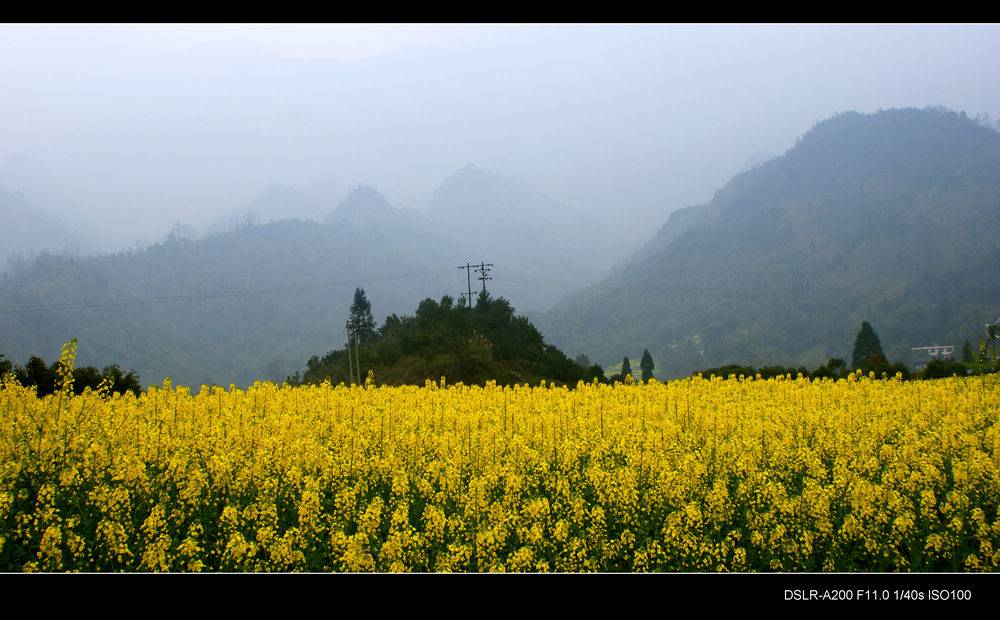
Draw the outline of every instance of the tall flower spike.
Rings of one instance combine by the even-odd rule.
[[[75,359],[77,351],[77,338],[72,338],[64,344],[61,350],[58,366],[58,374],[60,382],[60,390],[67,392],[72,391],[74,376]]]

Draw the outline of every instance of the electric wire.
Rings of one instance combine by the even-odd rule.
[[[0,307],[0,315],[17,313],[65,310],[95,309],[100,308],[202,300],[280,293],[363,284],[371,282],[413,277],[450,272],[452,270],[432,270],[429,271],[323,283],[263,289],[252,289],[224,292],[183,295],[97,302],[55,304],[26,306],[12,306]]]

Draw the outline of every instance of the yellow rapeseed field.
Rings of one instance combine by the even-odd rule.
[[[62,391],[43,398],[6,377],[0,391],[0,571],[993,571],[1000,565],[1000,386],[997,375],[908,382],[855,375],[838,381],[785,378],[686,379],[667,383],[516,387],[447,385],[445,380],[416,387],[344,386],[292,386],[257,383],[247,389],[151,387],[138,397],[95,391],[73,396],[65,373]],[[72,350],[64,353],[63,366],[72,367]]]

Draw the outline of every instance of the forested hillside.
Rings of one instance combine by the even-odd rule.
[[[983,326],[1000,312],[1000,236],[1000,133],[944,109],[902,109],[867,115],[848,112],[819,123],[783,155],[732,179],[708,204],[676,212],[637,257],[604,281],[578,293],[535,321],[549,340],[572,354],[583,352],[602,363],[649,348],[664,376],[680,376],[695,369],[732,363],[802,365],[812,368],[831,357],[848,358],[855,329],[865,319],[878,329],[889,360],[911,361],[911,348],[936,342],[960,347],[965,339],[977,343]]]
[[[392,314],[408,312],[419,299],[458,299],[474,278],[457,267],[475,261],[493,264],[485,279],[491,293],[523,308],[546,341],[572,356],[584,355],[606,367],[649,349],[661,379],[728,364],[818,367],[831,358],[848,358],[856,327],[866,320],[878,331],[889,361],[913,363],[912,346],[977,344],[984,325],[1000,312],[1000,134],[957,113],[941,109],[903,109],[868,115],[847,112],[818,123],[783,155],[730,180],[709,203],[674,211],[649,243],[603,281],[568,297],[549,313],[531,312],[593,279],[619,259],[612,227],[584,226],[569,208],[501,175],[467,165],[442,183],[424,214],[388,204],[375,189],[360,185],[321,221],[282,220],[256,225],[248,218],[200,238],[188,227],[179,224],[164,242],[129,251],[90,257],[45,254],[10,264],[0,281],[0,350],[9,359],[54,358],[65,341],[77,337],[81,364],[135,369],[145,382],[246,384],[260,378],[284,379],[312,354],[342,346],[346,339],[344,323],[355,287],[364,286],[380,323]],[[272,213],[295,192],[269,191]],[[6,203],[28,204],[23,197],[4,193]]]
[[[305,199],[296,192],[276,187],[266,191],[268,223],[252,212],[238,214],[201,239],[189,226],[178,224],[163,242],[119,253],[88,257],[47,254],[10,264],[0,280],[0,351],[11,359],[54,358],[65,341],[77,337],[81,362],[101,367],[115,362],[136,370],[145,383],[160,383],[166,376],[181,384],[247,384],[256,379],[282,380],[297,371],[310,354],[342,345],[346,340],[345,321],[355,286],[365,286],[380,322],[390,315],[410,311],[421,298],[461,297],[473,275],[457,269],[460,264],[481,261],[493,264],[487,276],[490,290],[527,308],[546,307],[567,289],[539,283],[538,278],[596,279],[601,255],[575,250],[595,245],[569,233],[557,243],[547,243],[554,224],[549,219],[543,229],[525,225],[524,218],[551,203],[508,179],[468,166],[446,181],[432,202],[430,216],[390,205],[374,187],[358,186],[320,221],[273,218],[283,200],[293,206]],[[470,231],[484,225],[479,236]]]
[[[412,300],[457,288],[453,246],[445,239],[425,230],[420,236],[390,220],[381,222],[377,232],[341,221],[335,226],[310,221],[286,220],[242,228],[196,241],[173,234],[165,242],[139,251],[81,258],[46,254],[5,274],[0,284],[0,330],[3,352],[10,360],[26,359],[30,354],[53,359],[66,339],[78,338],[80,362],[101,367],[114,362],[136,370],[146,383],[159,383],[167,376],[184,385],[245,383],[264,378],[284,380],[319,343],[329,347],[345,341],[344,323],[356,283],[365,282],[377,312],[412,306]]]

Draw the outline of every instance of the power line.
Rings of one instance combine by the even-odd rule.
[[[197,301],[222,298],[290,292],[359,284],[370,282],[444,273],[449,270],[434,270],[412,273],[377,277],[360,280],[349,280],[306,285],[265,289],[256,289],[216,293],[208,293],[145,298],[126,300],[99,302],[57,304],[35,306],[16,306],[0,307],[0,314],[7,314],[56,310],[93,309],[111,307],[189,301]]]

